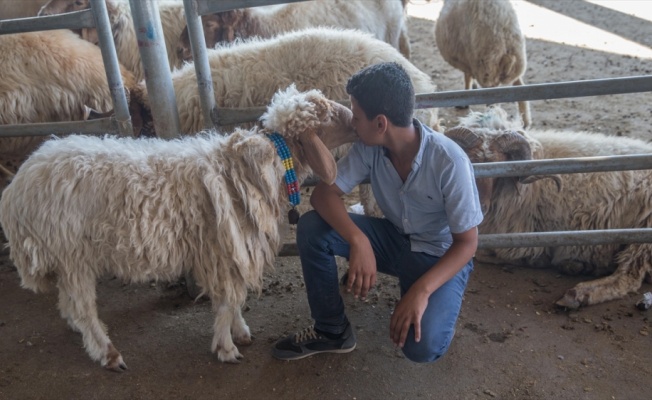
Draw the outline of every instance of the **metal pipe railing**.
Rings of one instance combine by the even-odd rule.
[[[611,244],[652,243],[652,228],[644,228],[642,229],[612,229],[606,230],[570,231],[532,232],[507,234],[482,234],[478,236],[478,249],[491,248],[541,247],[576,246]],[[285,243],[279,252],[279,256],[299,256],[297,243]]]
[[[47,136],[50,135],[61,135],[73,133],[86,134],[99,134],[119,131],[117,121],[113,118],[101,118],[101,119],[82,121],[58,122],[39,123],[4,125],[0,125],[0,138],[15,137]]]
[[[205,128],[209,129],[215,126],[212,115],[216,105],[215,96],[213,87],[211,71],[209,63],[205,44],[203,27],[201,17],[198,13],[196,0],[184,0],[184,6],[187,23],[187,27],[189,35],[199,93],[204,125]]]
[[[199,15],[203,15],[236,9],[280,4],[301,2],[309,0],[218,0],[220,1],[212,0],[194,0],[197,4],[197,8]]]
[[[9,34],[60,29],[72,29],[91,28],[95,27],[95,21],[92,11],[90,9],[55,15],[6,20],[0,20],[0,34]]]
[[[119,134],[123,136],[133,136],[133,131],[129,109],[119,64],[114,46],[113,36],[105,0],[91,0],[91,7],[95,20],[95,24],[102,56],[105,68],[109,90],[114,107],[114,113],[112,117],[116,121]]]
[[[173,88],[166,47],[157,2],[153,0],[129,0],[142,63],[145,73],[145,80],[155,129],[159,137],[168,138],[176,138],[180,133],[180,124],[175,93]]]
[[[532,100],[555,99],[617,94],[648,92],[652,91],[652,75],[640,76],[551,83],[468,90],[442,92],[427,94],[421,94],[417,96],[417,108],[435,108],[471,105],[478,104],[489,104]]]
[[[415,107],[419,109],[426,108],[438,108],[477,104],[489,104],[531,100],[568,98],[615,94],[652,92],[652,75],[644,76],[564,82],[493,88],[417,94]],[[228,125],[256,121],[265,111],[267,107],[254,107],[250,108],[222,108],[216,110],[218,125]],[[351,105],[350,100],[341,99],[337,102],[347,106]]]

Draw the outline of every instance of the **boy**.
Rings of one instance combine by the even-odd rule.
[[[477,247],[477,227],[482,217],[472,166],[466,154],[453,141],[412,119],[415,95],[411,79],[398,63],[382,63],[367,67],[353,75],[347,84],[347,92],[351,98],[354,127],[360,139],[338,164],[338,176],[333,186],[320,182],[311,195],[313,210],[300,218],[297,229],[297,242],[314,326],[278,341],[273,348],[273,357],[291,361],[324,352],[345,353],[355,349],[356,338],[345,312],[339,289],[335,255],[346,257],[350,261],[346,290],[362,300],[375,283],[377,271],[399,277],[401,298],[392,315],[389,328],[390,339],[401,348],[407,358],[416,362],[433,362],[447,351],[453,336],[469,274],[473,268],[472,257]],[[386,218],[376,218],[348,213],[341,197],[367,178],[371,181],[373,193]]]

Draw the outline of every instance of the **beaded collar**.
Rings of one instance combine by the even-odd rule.
[[[275,132],[267,135],[268,137],[273,143],[281,159],[286,172],[285,173],[285,180],[290,203],[291,203],[293,208],[300,203],[300,190],[290,151],[283,137],[279,133]]]

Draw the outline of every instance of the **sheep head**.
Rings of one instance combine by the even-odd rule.
[[[299,92],[293,84],[285,90],[277,92],[273,97],[266,111],[260,118],[265,128],[269,130],[279,132],[285,139],[292,153],[299,181],[303,180],[309,173],[304,164],[310,167],[314,173],[327,183],[332,184],[336,177],[336,162],[329,150],[344,144],[354,141],[358,138],[351,125],[352,114],[349,108],[328,99],[318,90],[314,89],[306,92]]]
[[[445,135],[456,142],[465,152],[473,163],[533,160],[533,151],[528,138],[519,132],[511,130],[502,130],[474,127],[458,126],[445,131]],[[527,184],[546,178],[554,179],[559,189],[561,184],[560,178],[555,175],[537,175],[535,176],[523,176],[516,178],[480,178],[476,180],[482,211],[486,214],[490,207],[493,194],[497,179],[512,179],[514,183]]]
[[[249,11],[246,9],[238,9],[203,15],[201,18],[205,41],[206,48],[210,49],[221,43],[229,43],[235,41],[240,26],[248,19]],[[187,61],[192,61],[192,55],[188,29],[186,26],[180,35],[177,49],[178,58]]]

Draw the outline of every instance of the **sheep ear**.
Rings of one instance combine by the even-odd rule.
[[[308,132],[301,135],[300,139],[302,146],[305,159],[308,164],[319,178],[330,185],[335,182],[337,171],[336,161],[328,149],[315,133]]]

